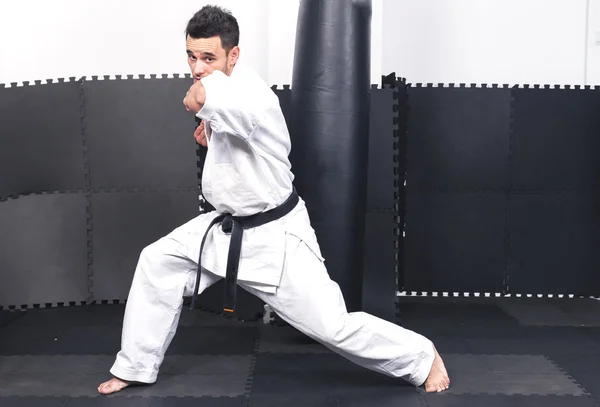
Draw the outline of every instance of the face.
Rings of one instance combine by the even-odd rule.
[[[228,55],[222,46],[221,41],[219,36],[208,38],[193,39],[188,36],[186,39],[186,51],[188,55],[188,63],[195,82],[206,76],[216,70],[223,71],[226,75],[230,75],[233,68],[239,56],[239,47],[232,48]]]

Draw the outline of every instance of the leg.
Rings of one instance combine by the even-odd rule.
[[[286,268],[276,294],[272,295],[254,290],[249,287],[243,287],[269,304],[278,315],[292,326],[340,355],[361,366],[388,376],[401,378],[418,387],[426,383],[427,390],[437,391],[447,388],[445,369],[431,341],[419,334],[363,312],[348,313],[339,286],[328,276],[324,263],[303,242],[292,236],[288,236],[288,246],[286,250]]]
[[[181,253],[180,249],[189,237],[189,232],[205,224],[206,220],[201,216],[176,229],[171,233],[145,248],[141,253],[134,275],[126,306],[123,325],[121,348],[110,371],[115,378],[100,385],[98,389],[100,393],[107,394],[123,389],[131,382],[150,384],[156,381],[159,368],[163,361],[164,355],[174,336],[178,325],[183,303],[183,297],[186,292],[191,293],[190,281],[195,281],[194,275],[198,264]],[[215,283],[220,277],[207,273],[202,274],[200,292]]]

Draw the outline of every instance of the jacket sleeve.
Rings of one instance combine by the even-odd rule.
[[[219,71],[214,72],[200,80],[205,88],[205,102],[201,110],[197,113],[198,117],[209,123],[213,135],[224,134],[230,134],[248,140],[252,138],[253,134],[266,110],[269,102],[264,94],[255,91],[253,87],[238,80],[232,78]]]

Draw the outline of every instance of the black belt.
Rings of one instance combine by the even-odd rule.
[[[234,313],[235,308],[238,268],[241,251],[243,234],[243,229],[248,229],[260,226],[281,218],[293,210],[299,202],[299,197],[295,188],[289,198],[281,205],[268,211],[248,216],[241,217],[228,214],[221,214],[214,219],[208,227],[201,243],[198,263],[197,276],[191,304],[192,309],[196,308],[201,274],[201,264],[202,254],[207,235],[214,225],[221,223],[222,230],[226,233],[231,233],[226,270],[224,300],[224,312]]]

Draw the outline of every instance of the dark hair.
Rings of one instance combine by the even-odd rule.
[[[188,23],[185,32],[186,35],[194,39],[215,37],[213,36],[219,36],[223,47],[227,53],[235,46],[239,44],[239,27],[236,19],[229,10],[224,9],[217,6],[207,5],[194,14]]]

